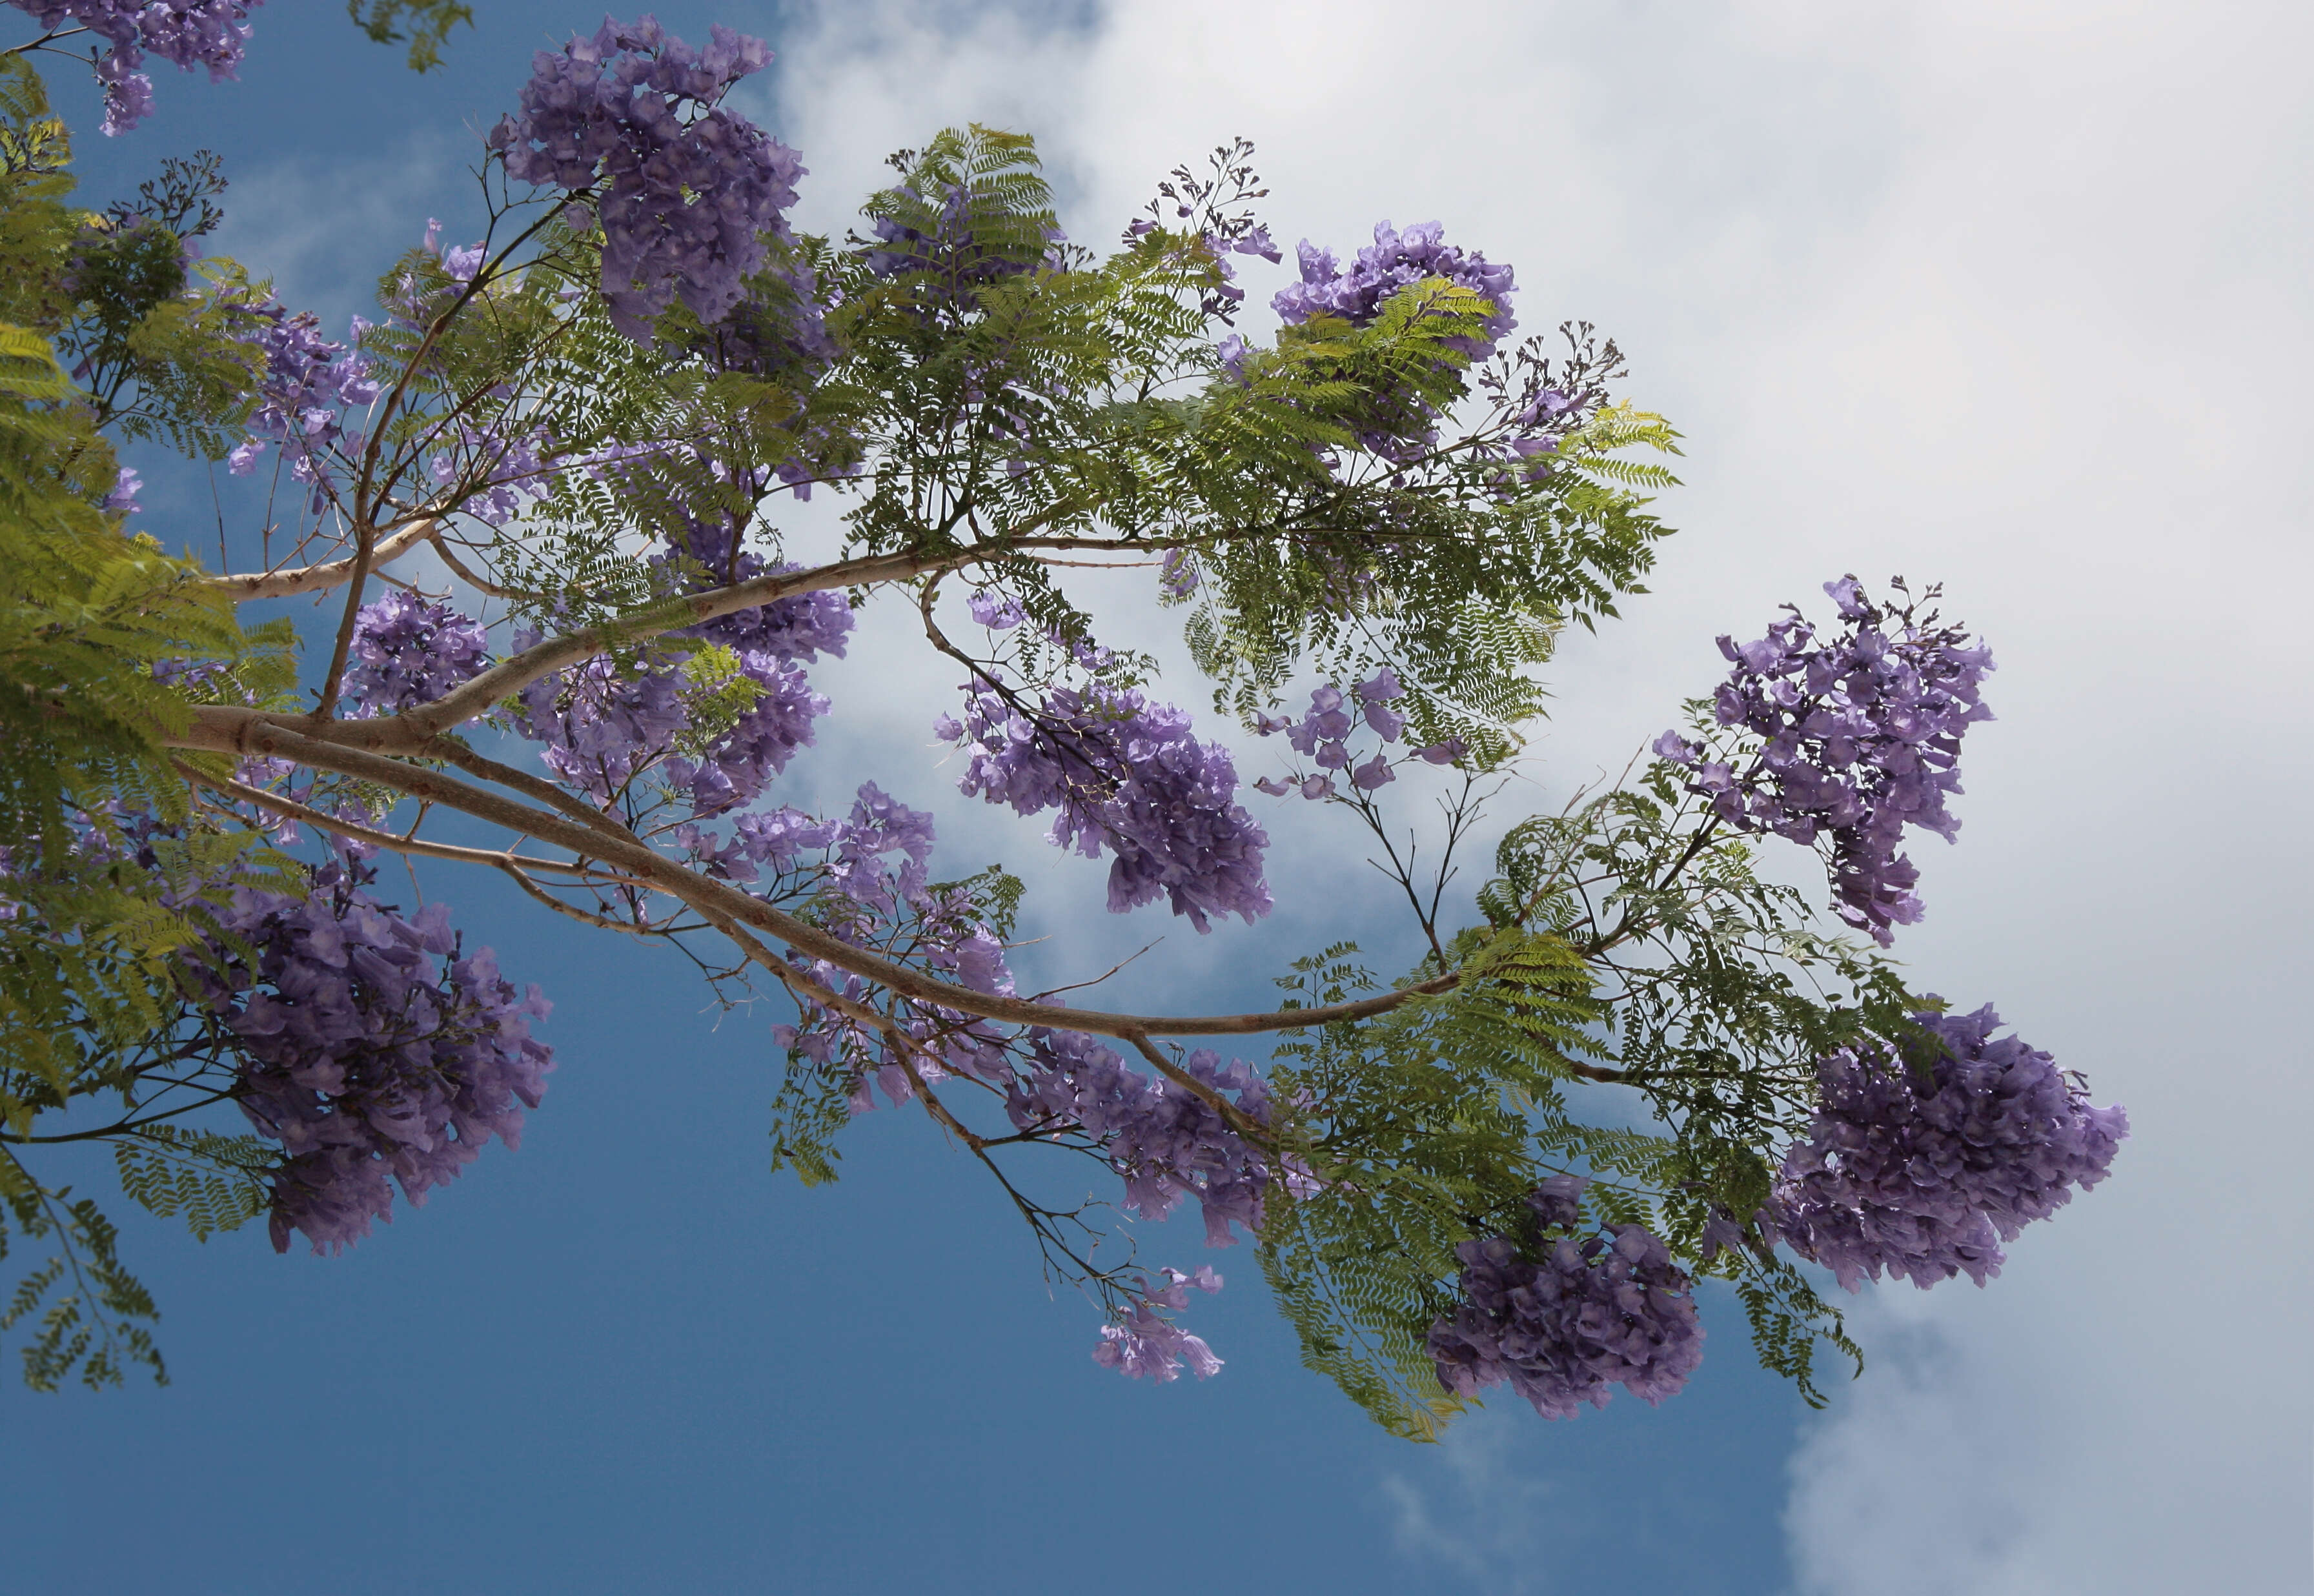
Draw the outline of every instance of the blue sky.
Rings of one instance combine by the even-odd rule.
[[[662,6],[678,32],[722,20],[769,37],[782,57],[750,109],[807,156],[806,223],[840,229],[887,150],[967,118],[1038,132],[1080,238],[1108,236],[1165,169],[1242,130],[1260,141],[1278,234],[1354,245],[1376,219],[1429,220],[1519,268],[1526,326],[1588,316],[1633,355],[1633,392],[1688,434],[1660,592],[1551,667],[1559,710],[1532,766],[1539,804],[1621,761],[1718,673],[1714,633],[1752,629],[1842,569],[1941,579],[1999,653],[1998,723],[1973,737],[1963,845],[1922,858],[1930,918],[1903,947],[1922,984],[2002,1012],[2133,1115],[2115,1179],[2022,1242],[1992,1290],[1868,1294],[1857,1304],[1875,1367],[1819,1418],[1754,1367],[1730,1303],[1709,1303],[1709,1355],[1687,1394],[1550,1425],[1502,1405],[1430,1450],[1388,1442],[1296,1359],[1243,1253],[1214,1255],[1232,1283],[1194,1311],[1229,1367],[1206,1385],[1132,1386],[1091,1365],[1091,1313],[1042,1286],[1025,1235],[924,1123],[880,1114],[852,1130],[842,1183],[813,1192],[765,1170],[771,1016],[714,1016],[684,970],[537,918],[486,883],[440,883],[466,930],[554,996],[559,1071],[527,1136],[339,1260],[275,1257],[254,1230],[199,1247],[125,1213],[128,1252],[163,1301],[173,1386],[105,1396],[4,1394],[9,1585],[39,1592],[495,1592],[1295,1589],[1893,1596],[2193,1589],[2218,1565],[2248,1596],[2308,1591],[2305,1196],[2289,1174],[2307,1124],[2306,1044],[2284,1007],[2307,951],[2305,412],[2308,116],[2286,75],[2314,27],[2283,5],[2206,6],[2191,19],[2129,5],[1471,4],[1450,41],[1400,7],[1187,1],[1050,10],[892,4],[789,8]],[[132,187],[160,154],[207,144],[235,179],[220,244],[336,321],[433,214],[459,230],[473,134],[512,101],[532,48],[595,22],[594,12],[492,0],[438,75],[413,79],[326,6],[275,3],[237,86],[161,75],[159,115],[131,139],[83,144],[91,198]],[[1166,935],[1125,984],[1165,1007],[1264,1004],[1267,974],[1343,930],[1387,949],[1396,931],[1338,889],[1347,839],[1277,824],[1277,916],[1211,937],[1099,913],[1097,875],[950,793],[923,731],[953,683],[879,646],[875,622],[848,664],[816,675],[839,711],[791,785],[825,802],[865,776],[941,813],[945,858],[1022,869],[1047,968],[1082,971]],[[173,478],[146,501],[201,540],[207,486]],[[1113,639],[1164,648],[1163,621],[1123,592]],[[1202,1259],[1188,1225],[1144,1242]]]

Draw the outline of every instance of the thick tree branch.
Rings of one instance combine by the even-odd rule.
[[[637,885],[625,877],[577,861],[564,861],[437,842],[349,822],[278,794],[231,779],[213,776],[181,761],[171,763],[187,780],[229,798],[248,802],[314,828],[405,855],[481,865],[519,872],[526,869],[571,876],[587,881],[615,885]]]
[[[841,995],[777,957],[763,943],[729,918],[711,914],[707,917],[752,961],[770,973],[800,1001],[808,1001],[876,1029],[888,1038],[927,1111],[937,1121],[962,1140],[976,1154],[984,1154],[989,1142],[961,1123],[932,1091],[914,1060],[917,1054],[931,1056],[923,1043],[888,1015]]]
[[[1024,552],[1140,550],[1161,552],[1171,542],[1125,543],[1109,537],[1007,535],[986,542],[942,551],[856,557],[807,569],[762,575],[747,581],[660,601],[615,622],[581,629],[542,642],[473,677],[445,697],[400,715],[307,725],[311,735],[347,746],[400,754],[419,754],[434,736],[480,716],[531,683],[619,645],[638,641],[803,594],[898,581]],[[237,706],[202,706],[195,713],[204,726],[225,731],[258,713]],[[1281,527],[1261,526],[1189,541],[1201,544],[1225,542],[1232,537],[1276,535]]]
[[[960,987],[870,952],[736,888],[693,872],[640,843],[624,842],[575,821],[473,787],[447,774],[318,740],[282,722],[252,714],[228,733],[198,723],[172,742],[177,746],[209,752],[273,757],[371,781],[607,863],[711,919],[720,915],[774,937],[794,948],[909,998],[1004,1023],[1094,1033],[1127,1040],[1152,1036],[1213,1036],[1260,1034],[1366,1018],[1453,988],[1461,979],[1453,973],[1364,1000],[1320,1008],[1213,1016],[1152,1016],[1073,1010]]]
[[[239,576],[213,576],[205,579],[205,585],[238,601],[285,597],[327,591],[352,579],[361,557],[358,553],[341,560],[265,573]],[[369,556],[369,569],[375,570],[437,536],[441,525],[438,519],[428,516],[407,524],[376,542]]]

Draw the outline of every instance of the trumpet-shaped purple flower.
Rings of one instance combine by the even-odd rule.
[[[1679,1392],[1701,1359],[1703,1335],[1687,1275],[1674,1265],[1663,1241],[1641,1225],[1616,1225],[1578,1241],[1580,1177],[1559,1177],[1545,1182],[1527,1200],[1543,1236],[1532,1254],[1505,1235],[1462,1243],[1461,1305],[1432,1326],[1427,1343],[1443,1386],[1467,1398],[1505,1380],[1546,1418],[1574,1417],[1585,1403],[1603,1408],[1617,1383],[1652,1405]]]
[[[935,724],[936,736],[960,745],[970,757],[958,789],[1029,815],[1057,807],[1048,840],[1096,860],[1105,849],[1114,853],[1108,885],[1108,908],[1117,913],[1163,898],[1203,932],[1212,916],[1239,913],[1249,922],[1267,913],[1272,902],[1260,869],[1267,836],[1235,800],[1237,776],[1227,751],[1219,743],[1197,743],[1186,713],[1170,705],[1146,703],[1138,692],[1094,683],[1082,690],[1054,688],[1033,710],[1017,710],[985,680],[967,684],[967,706],[964,720],[944,716]]]
[[[1810,1137],[1788,1151],[1767,1216],[1771,1229],[1797,1251],[1830,1268],[1850,1291],[1884,1272],[1924,1288],[1964,1273],[1981,1285],[2000,1270],[2003,1241],[2103,1179],[2128,1127],[2123,1108],[2091,1107],[2050,1056],[2013,1036],[1993,1037],[2001,1021],[1990,1005],[1969,1015],[1922,1014],[1915,1017],[1943,1045],[1931,1066],[1919,1069],[1885,1051],[1841,1049],[1818,1063],[1820,1103]]]
[[[678,295],[703,323],[716,324],[742,302],[747,279],[765,263],[764,234],[779,234],[804,170],[796,154],[720,103],[733,84],[769,64],[773,55],[764,42],[717,25],[705,49],[696,51],[647,15],[631,23],[605,22],[592,38],[574,38],[561,53],[538,52],[517,114],[503,119],[489,137],[516,180],[578,192],[603,181],[594,202],[603,235],[602,288],[614,325],[639,342],[649,339],[651,322]]]
[[[1202,1337],[1184,1331],[1162,1309],[1182,1310],[1188,1306],[1190,1287],[1213,1294],[1223,1289],[1223,1277],[1206,1265],[1189,1274],[1167,1267],[1160,1270],[1162,1285],[1144,1280],[1138,1289],[1130,1292],[1118,1322],[1102,1327],[1100,1343],[1091,1354],[1096,1362],[1135,1379],[1149,1379],[1163,1384],[1178,1378],[1184,1360],[1201,1380],[1218,1372],[1223,1364]]]

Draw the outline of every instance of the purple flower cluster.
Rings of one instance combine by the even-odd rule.
[[[713,833],[694,822],[677,825],[672,835],[695,867],[715,878],[749,884],[758,881],[767,870],[775,876],[794,869],[806,852],[828,846],[835,835],[836,824],[786,806],[773,811],[751,811],[735,818],[729,837]]]
[[[478,674],[490,663],[482,624],[440,603],[430,603],[410,593],[397,590],[358,611],[349,662],[340,683],[340,695],[363,716],[392,716],[435,701]]]
[[[103,133],[112,137],[133,129],[155,107],[150,76],[137,70],[148,52],[189,71],[197,66],[207,68],[213,82],[234,79],[251,31],[246,22],[250,11],[262,0],[8,0],[51,31],[77,24],[106,42],[94,65],[104,93]]]
[[[1584,1177],[1562,1176],[1545,1181],[1527,1200],[1540,1228],[1561,1232],[1541,1242],[1539,1259],[1526,1255],[1509,1237],[1497,1236],[1462,1243],[1461,1305],[1432,1326],[1427,1343],[1444,1387],[1465,1398],[1506,1380],[1545,1418],[1573,1418],[1585,1402],[1603,1408],[1616,1383],[1653,1405],[1679,1392],[1700,1361],[1703,1336],[1688,1276],[1675,1266],[1663,1241],[1642,1225],[1617,1225],[1579,1241],[1575,1237]]]
[[[2010,1036],[1994,1038],[2000,1018],[1990,1004],[1972,1014],[1915,1016],[1944,1045],[1931,1069],[1919,1071],[1886,1051],[1841,1050],[1819,1062],[1819,1108],[1809,1139],[1789,1150],[1766,1215],[1770,1230],[1801,1254],[1830,1268],[1847,1290],[1885,1272],[1924,1288],[1965,1272],[1982,1287],[2004,1261],[2000,1244],[2103,1179],[2129,1126],[2122,1107],[2093,1107],[2047,1054]]]
[[[1298,249],[1302,279],[1275,295],[1271,304],[1284,322],[1292,326],[1321,315],[1343,318],[1356,327],[1371,324],[1391,295],[1424,281],[1440,279],[1480,294],[1494,306],[1477,338],[1455,336],[1444,344],[1474,362],[1485,359],[1516,324],[1507,304],[1515,287],[1512,269],[1443,243],[1438,224],[1422,224],[1399,233],[1384,222],[1376,225],[1374,244],[1361,251],[1347,269],[1338,266],[1332,252],[1303,242]],[[1436,445],[1438,415],[1431,401],[1409,392],[1375,393],[1370,410],[1353,424],[1360,446],[1382,459],[1404,465]],[[1221,365],[1234,379],[1242,382],[1243,343],[1231,339],[1221,348]]]
[[[1083,689],[1054,688],[1034,710],[1018,711],[984,678],[967,684],[965,719],[941,716],[934,733],[970,755],[958,789],[1029,815],[1057,807],[1048,840],[1097,860],[1105,847],[1115,853],[1108,881],[1108,908],[1118,913],[1164,897],[1201,932],[1209,930],[1209,917],[1238,913],[1250,923],[1273,906],[1261,868],[1267,835],[1235,798],[1237,778],[1230,755],[1220,744],[1197,741],[1187,713],[1170,705],[1146,703],[1139,692],[1095,683]]]
[[[540,758],[559,779],[607,807],[644,771],[664,763],[670,780],[687,792],[695,818],[728,812],[752,803],[799,749],[815,741],[815,722],[829,707],[826,698],[812,690],[803,668],[758,650],[737,655],[737,675],[753,685],[754,701],[702,749],[677,755],[676,751],[693,727],[697,696],[679,666],[627,674],[605,656],[531,683],[521,692],[516,725],[522,733],[545,745]]]
[[[546,745],[541,757],[556,776],[607,805],[642,771],[663,763],[671,780],[689,796],[693,819],[732,813],[755,802],[799,749],[815,742],[817,719],[829,710],[828,699],[813,690],[802,664],[824,654],[842,657],[854,619],[841,593],[816,592],[773,601],[686,629],[640,673],[624,673],[606,656],[534,683],[522,692],[517,729]],[[697,591],[754,578],[773,569],[758,556],[740,551],[729,529],[695,522],[656,563],[686,590]],[[684,640],[729,648],[737,677],[753,685],[754,701],[703,747],[677,748],[695,737],[697,701],[719,684],[686,680]]]
[[[539,51],[516,114],[503,118],[488,140],[516,180],[578,192],[606,179],[594,203],[604,237],[602,287],[614,323],[638,343],[649,340],[651,322],[678,295],[704,324],[719,322],[746,295],[745,280],[764,265],[766,234],[779,234],[804,170],[796,153],[718,103],[736,82],[769,64],[772,53],[762,41],[716,25],[705,50],[694,50],[647,15],[629,24],[606,21],[593,38],[575,38],[559,53]]]
[[[816,868],[823,890],[824,924],[844,939],[909,957],[976,992],[1008,994],[1015,989],[1002,945],[963,890],[932,888],[926,866],[936,838],[932,817],[890,798],[871,782],[861,785],[848,817],[835,822],[817,821],[789,809],[776,816],[742,817],[727,852],[711,860],[706,869],[751,881],[766,867],[781,873],[802,866],[807,850],[825,850]],[[897,1044],[879,1029],[805,1000],[797,1025],[773,1027],[779,1045],[823,1066],[848,1062],[856,1071],[850,1101],[854,1115],[875,1109],[874,1087],[896,1107],[915,1096],[910,1070],[931,1084],[955,1071],[968,1071],[991,1083],[1008,1083],[1014,1076],[1002,1034],[985,1020],[936,1005],[906,1002],[896,1009],[894,1018],[914,1045]],[[798,962],[810,979],[848,999],[869,996],[863,982],[826,961]]]
[[[237,1098],[252,1123],[289,1154],[274,1180],[271,1239],[285,1252],[292,1231],[303,1231],[316,1252],[339,1250],[368,1233],[372,1219],[391,1220],[391,1176],[414,1207],[431,1188],[457,1177],[492,1136],[517,1147],[526,1107],[536,1107],[553,1061],[529,1030],[550,1009],[535,986],[519,997],[487,948],[464,956],[439,903],[406,920],[361,890],[365,878],[333,861],[316,871],[310,898],[239,889],[224,928],[254,955],[253,964],[222,944],[195,982],[244,1051]]]
[[[1007,1089],[1007,1112],[1017,1129],[1028,1133],[1074,1128],[1100,1143],[1126,1186],[1126,1204],[1149,1221],[1162,1221],[1188,1196],[1200,1201],[1209,1246],[1233,1246],[1232,1221],[1257,1233],[1264,1219],[1266,1190],[1272,1177],[1267,1163],[1204,1098],[1170,1080],[1150,1077],[1126,1066],[1119,1054],[1089,1035],[1036,1028],[1028,1033],[1032,1063]],[[1268,1085],[1241,1060],[1224,1066],[1212,1049],[1189,1053],[1181,1068],[1197,1081],[1233,1103],[1249,1119],[1266,1124],[1271,1114]]]
[[[609,656],[598,656],[579,666],[532,683],[521,691],[514,726],[523,735],[544,745],[539,758],[557,778],[608,807],[643,770],[663,761],[691,722],[677,673],[663,667],[628,676]],[[526,648],[536,639],[524,635],[517,642]]]
[[[114,488],[102,501],[101,507],[107,512],[128,516],[142,514],[139,498],[144,484],[140,473],[134,469],[123,467],[118,471]]]
[[[1169,1268],[1159,1271],[1164,1283],[1159,1287],[1145,1280],[1129,1296],[1119,1322],[1102,1327],[1100,1343],[1091,1354],[1095,1362],[1136,1379],[1148,1379],[1161,1383],[1178,1379],[1184,1357],[1198,1379],[1211,1378],[1223,1366],[1203,1338],[1180,1329],[1176,1322],[1159,1309],[1186,1309],[1190,1287],[1213,1294],[1221,1291],[1224,1280],[1208,1265],[1202,1265],[1192,1274]]]
[[[540,420],[525,422],[510,418],[498,426],[478,427],[462,421],[449,430],[444,441],[449,445],[428,461],[429,474],[445,489],[463,481],[475,484],[471,493],[455,509],[500,529],[518,513],[526,501],[545,498],[554,489],[555,470],[549,461],[558,443],[551,428]]]
[[[1483,326],[1484,339],[1457,339],[1449,345],[1477,361],[1486,358],[1517,323],[1507,304],[1515,286],[1513,268],[1487,262],[1482,254],[1444,244],[1440,224],[1418,224],[1400,233],[1385,222],[1376,225],[1373,244],[1361,250],[1348,268],[1339,267],[1332,251],[1302,242],[1297,250],[1302,280],[1278,291],[1271,305],[1285,322],[1296,325],[1322,313],[1364,327],[1374,321],[1383,302],[1400,289],[1439,278],[1484,296],[1495,308]]]
[[[1348,770],[1352,788],[1369,792],[1395,780],[1395,767],[1385,748],[1401,737],[1406,725],[1403,714],[1390,707],[1406,695],[1395,671],[1385,666],[1370,680],[1355,683],[1348,692],[1330,684],[1313,690],[1309,710],[1298,720],[1289,717],[1261,715],[1256,724],[1257,734],[1267,736],[1284,731],[1296,752],[1312,760],[1320,772],[1286,780],[1261,777],[1253,785],[1275,798],[1297,790],[1306,798],[1316,800],[1338,796],[1333,776],[1323,772]],[[1435,764],[1449,764],[1467,753],[1467,745],[1458,737],[1413,750],[1405,757]],[[1385,747],[1353,768],[1349,740],[1362,720]]]
[[[1808,846],[1828,839],[1836,911],[1887,946],[1893,926],[1919,921],[1918,869],[1898,849],[1907,825],[1954,839],[1959,824],[1946,809],[1946,796],[1961,790],[1956,762],[1968,725],[1992,718],[1978,693],[1982,678],[1994,668],[1989,649],[1972,646],[1965,631],[1936,625],[1934,614],[1916,619],[1913,606],[1885,611],[1864,598],[1853,576],[1825,585],[1847,626],[1824,642],[1796,611],[1762,639],[1739,647],[1724,635],[1718,644],[1736,668],[1717,693],[1716,716],[1721,726],[1744,728],[1765,740],[1755,763],[1741,772],[1672,731],[1653,745],[1660,757],[1691,769],[1691,790],[1709,797],[1720,819],[1746,832],[1770,831]]]
[[[367,358],[356,348],[321,337],[318,319],[310,313],[289,313],[275,301],[243,307],[243,314],[256,324],[241,336],[261,357],[258,401],[248,423],[249,437],[228,454],[228,470],[237,476],[251,472],[269,439],[280,442],[290,459],[293,479],[319,485],[322,473],[315,454],[343,439],[342,409],[370,405],[382,392]],[[356,343],[367,324],[356,317],[351,335]]]

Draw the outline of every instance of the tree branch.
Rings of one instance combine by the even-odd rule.
[[[325,591],[352,579],[361,558],[358,553],[341,560],[270,572],[242,576],[212,576],[203,584],[238,601],[294,596]],[[369,558],[369,569],[378,569],[437,536],[442,525],[437,517],[426,516],[407,524],[375,544]]]
[[[1357,1001],[1312,1009],[1212,1016],[1152,1016],[1071,1010],[954,985],[848,943],[826,930],[779,910],[737,888],[698,874],[648,848],[479,789],[443,773],[325,742],[261,715],[250,715],[228,735],[198,723],[170,743],[199,751],[274,757],[376,783],[622,868],[640,884],[675,897],[706,918],[725,917],[775,937],[799,951],[915,1000],[1008,1024],[1047,1027],[1115,1036],[1251,1035],[1358,1019],[1388,1011],[1413,999],[1450,991],[1461,979],[1454,972]]]

